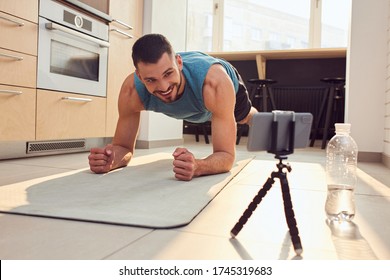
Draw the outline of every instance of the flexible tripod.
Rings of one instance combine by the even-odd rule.
[[[294,249],[297,255],[302,254],[302,247],[291,199],[289,186],[287,178],[287,172],[283,172],[284,169],[291,173],[291,165],[283,163],[283,160],[287,159],[287,154],[293,153],[294,147],[295,125],[295,120],[294,116],[290,124],[290,130],[289,145],[288,149],[278,152],[276,150],[277,145],[278,123],[275,116],[275,118],[272,124],[272,128],[271,149],[267,152],[275,154],[275,158],[280,161],[276,164],[278,171],[272,172],[270,176],[244,212],[236,224],[231,231],[231,235],[234,239],[251,216],[259,204],[270,189],[275,181],[275,177],[279,179],[281,186],[283,198],[285,215],[286,220]]]

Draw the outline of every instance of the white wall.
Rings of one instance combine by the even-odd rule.
[[[167,37],[171,43],[175,51],[180,51],[185,50],[186,20],[187,1],[179,0],[169,0],[168,5],[166,0],[144,0],[144,17],[143,30],[144,34],[153,33],[160,33]],[[138,140],[150,142],[156,141],[173,140],[183,139],[183,121],[171,118],[159,113],[149,112],[142,112],[141,117],[141,123]]]
[[[385,109],[385,125],[384,150],[384,162],[385,160],[387,164],[390,168],[390,1],[388,1],[388,13],[387,34],[387,55],[386,88]]]
[[[182,140],[183,136],[182,132],[183,128],[182,122],[171,118],[159,113],[143,111],[141,114],[141,124],[139,133],[138,140],[149,141],[179,140]],[[175,144],[168,141],[166,144]],[[164,142],[161,143],[164,144]]]
[[[159,33],[167,37],[171,43],[175,51],[185,51],[186,41],[186,34],[187,2],[186,0],[145,0],[145,6],[143,7],[148,7],[151,11],[149,19],[151,22],[146,24],[144,21],[144,28],[145,28],[145,25],[150,29],[145,29],[144,30],[144,33]],[[145,20],[148,21],[148,20],[145,16]]]
[[[384,148],[385,107],[387,52],[388,54],[387,39],[389,0],[378,0],[374,1],[358,0],[352,0],[352,6],[351,29],[347,60],[346,93],[346,122],[352,123],[351,133],[359,147],[359,151],[365,152],[384,153]]]

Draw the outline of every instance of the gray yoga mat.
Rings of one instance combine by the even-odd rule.
[[[191,222],[194,218],[242,169],[251,159],[237,159],[231,172],[209,176],[199,177],[187,182],[176,180],[172,170],[172,156],[166,152],[152,155],[134,158],[128,167],[119,169],[106,174],[94,174],[88,169],[77,170],[0,187],[0,212],[86,221],[153,228],[171,228],[183,226]]]

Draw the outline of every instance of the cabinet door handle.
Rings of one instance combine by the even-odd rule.
[[[88,98],[84,98],[72,97],[62,97],[62,100],[74,101],[79,102],[92,102],[92,99]]]
[[[133,38],[133,36],[116,28],[112,28],[112,29],[109,30],[112,31],[113,31],[123,35],[131,39]]]
[[[0,93],[3,94],[19,95],[23,93],[22,91],[10,90],[0,89]]]
[[[3,17],[5,16],[0,16],[0,19],[2,19],[13,23],[19,26],[20,27],[24,26],[24,23],[22,22],[17,21],[9,18]]]
[[[19,56],[12,55],[1,53],[0,52],[0,56],[3,57],[9,58],[12,59],[19,61],[23,60],[23,57]]]
[[[121,25],[130,30],[133,30],[133,27],[122,21],[115,19],[112,20],[112,21],[117,23]]]

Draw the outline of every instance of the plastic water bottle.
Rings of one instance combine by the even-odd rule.
[[[326,151],[326,170],[328,191],[325,209],[328,219],[332,221],[350,221],[354,218],[355,212],[354,192],[357,180],[356,176],[357,162],[358,148],[356,143],[350,135],[350,131],[351,125],[346,123],[336,123],[335,126],[336,130],[336,134],[328,143]]]

